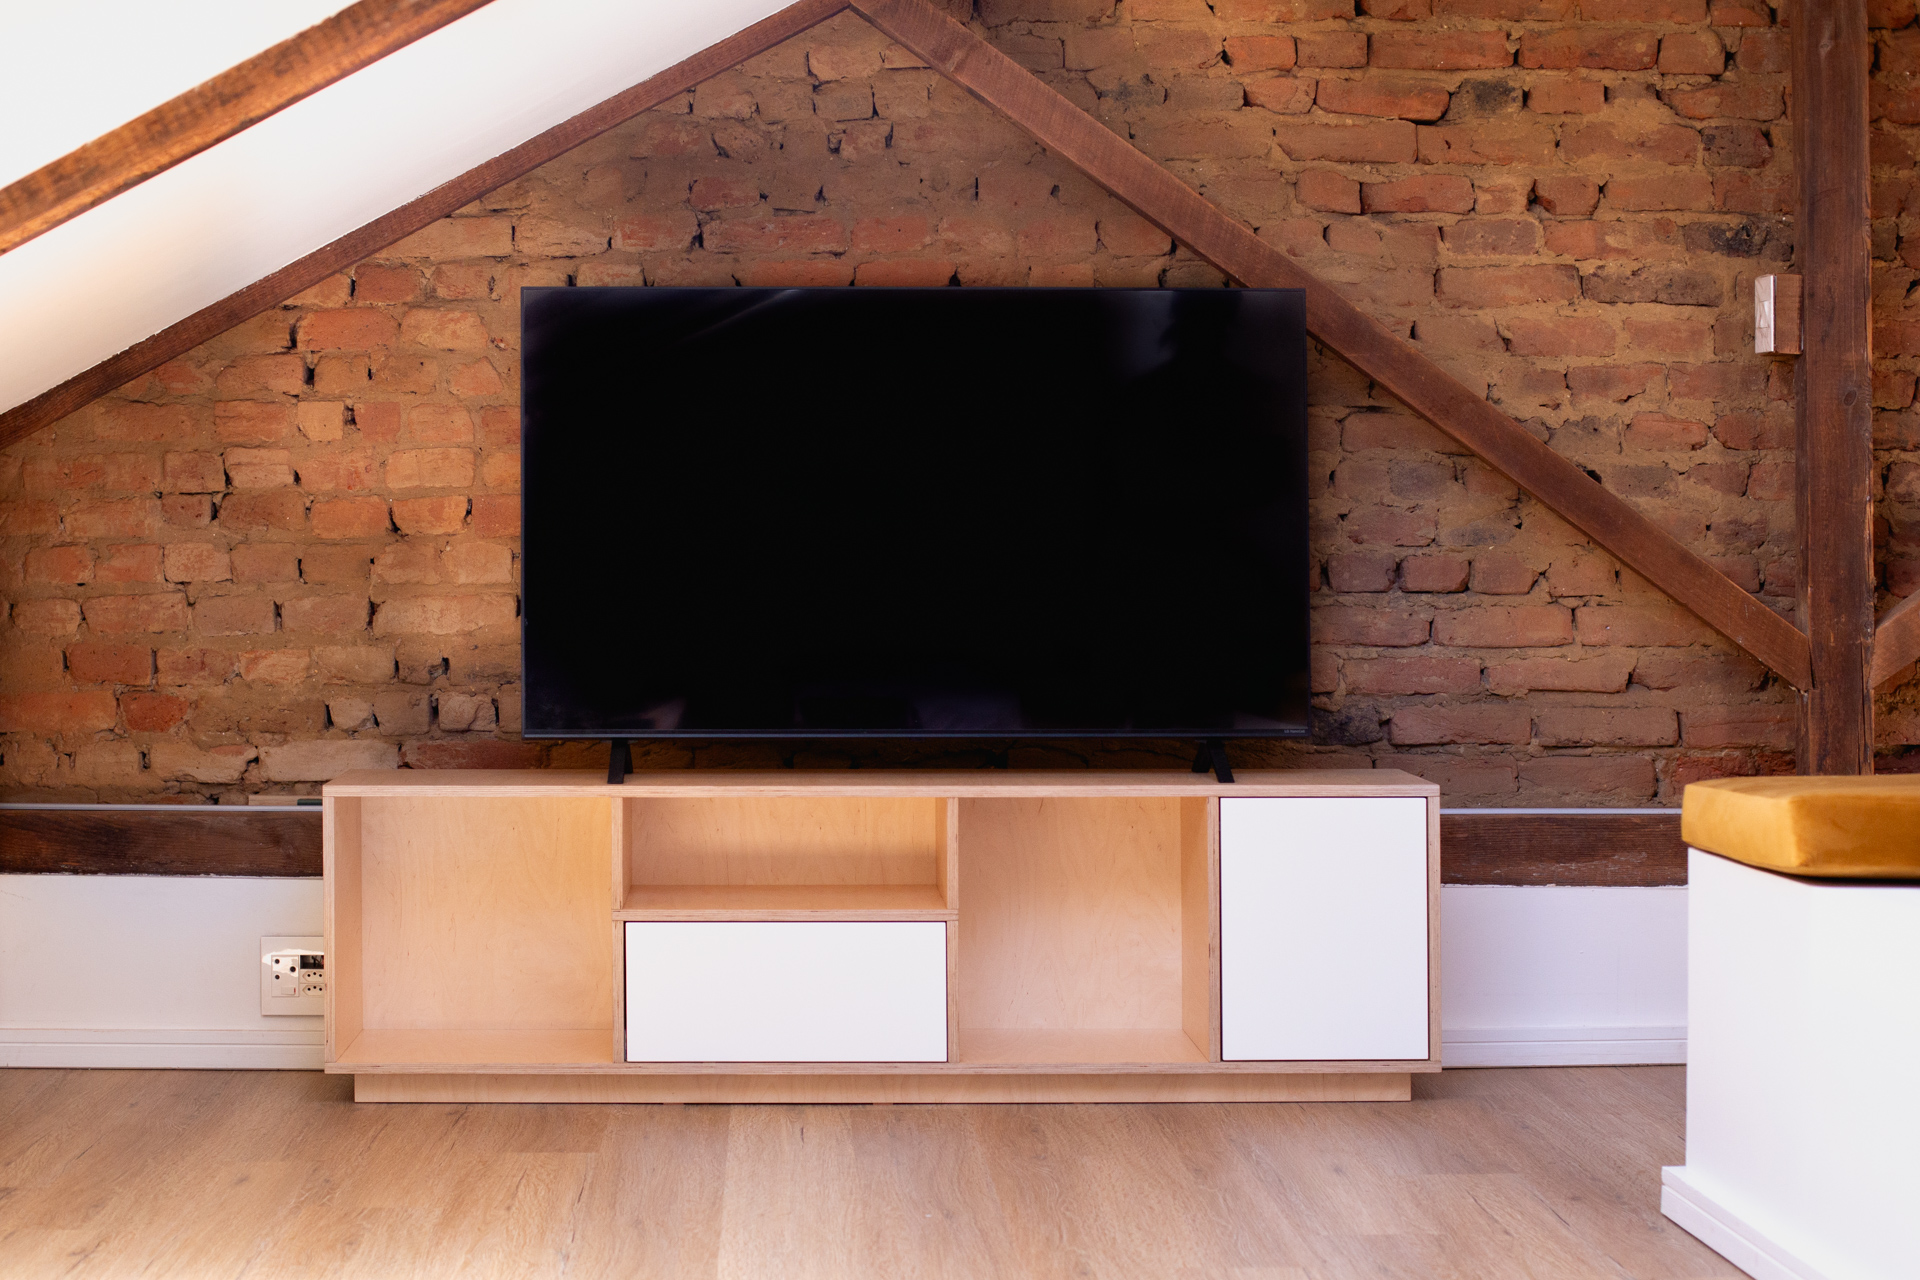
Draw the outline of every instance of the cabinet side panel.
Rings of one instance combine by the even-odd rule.
[[[356,797],[330,798],[323,800],[324,945],[330,978],[325,999],[325,1060],[334,1062],[363,1031],[362,856],[361,841],[362,801]]]
[[[1093,799],[971,799],[960,802],[966,903],[960,914],[960,1027],[1012,1029],[1182,1029],[1181,799],[1169,797],[1112,797]]]
[[[1429,817],[1424,797],[1388,798],[1230,798],[1221,800],[1221,882],[1223,1057],[1227,1060],[1426,1060],[1429,1056]]]
[[[574,1029],[611,1028],[613,967],[607,911],[610,804],[608,798],[460,797],[365,798],[362,823],[366,1025],[371,1028]]]
[[[1215,802],[1208,798],[1181,799],[1181,884],[1182,1022],[1187,1035],[1210,1061],[1218,1061],[1216,1010],[1218,962],[1215,905],[1216,899],[1211,815]]]

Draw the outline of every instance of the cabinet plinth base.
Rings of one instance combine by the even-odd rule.
[[[964,1103],[1342,1102],[1407,1101],[1411,1096],[1411,1074],[1401,1073],[1122,1075],[591,1075],[355,1074],[354,1095],[356,1102],[446,1103],[759,1103],[763,1104]]]

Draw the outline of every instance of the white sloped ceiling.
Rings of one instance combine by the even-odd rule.
[[[467,170],[775,12],[786,0],[495,0],[472,14],[0,257],[0,410],[11,408]]]

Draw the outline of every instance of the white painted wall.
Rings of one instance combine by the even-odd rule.
[[[271,935],[319,935],[322,931],[321,881],[315,879],[115,876],[0,875],[0,1066],[51,1066],[316,1069],[321,1065],[321,1018],[309,1016],[263,1017],[259,1012],[259,939]]]
[[[258,1015],[258,938],[321,933],[321,892],[318,880],[19,875],[0,877],[0,1066],[318,1068],[321,1056],[319,1019]],[[1447,887],[1442,889],[1443,1057],[1449,1067],[1671,1062],[1686,1060],[1686,892],[1685,888]]]

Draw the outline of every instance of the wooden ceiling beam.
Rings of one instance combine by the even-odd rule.
[[[0,253],[6,252],[485,5],[489,0],[363,0],[220,74],[0,189]]]
[[[802,0],[459,176],[411,202],[359,228],[0,415],[0,449],[55,422],[96,399],[432,223],[590,139],[845,9],[845,0]]]
[[[1391,333],[1326,284],[1216,208],[1164,168],[1008,57],[922,0],[852,0],[852,9],[981,100],[1011,118],[1047,147],[1198,254],[1244,285],[1304,289],[1308,331],[1427,421],[1454,437],[1588,536],[1794,685],[1806,689],[1810,671],[1808,637],[1763,603],[1435,364],[1411,343]]]

